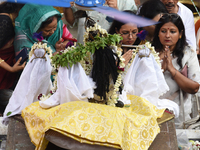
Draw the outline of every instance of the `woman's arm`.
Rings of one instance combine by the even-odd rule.
[[[174,68],[173,68],[168,71],[171,73],[172,77],[183,91],[188,93],[193,94],[197,93],[199,89],[199,83],[196,82],[188,78],[183,75],[177,70]]]
[[[68,8],[63,8],[63,12],[66,20],[72,27],[75,21],[75,18],[73,13],[72,8],[71,8],[74,4],[74,2],[70,2],[71,6],[71,7]]]
[[[24,69],[26,62],[25,62],[21,65],[20,66],[20,62],[22,58],[21,58],[15,63],[13,67],[12,67],[5,62],[5,61],[0,58],[0,67],[1,67],[6,70],[10,72],[16,72],[20,70]]]
[[[170,51],[169,50],[165,50],[165,57],[163,62],[167,63],[166,64],[166,70],[168,70],[171,74],[172,78],[175,80],[178,85],[183,91],[191,94],[196,94],[194,93],[198,92],[199,88],[199,83],[196,82],[191,79],[186,77],[177,70],[174,67],[172,63],[172,59],[170,53]],[[195,66],[196,65],[198,65],[198,61],[197,60],[197,64],[195,64],[196,60],[195,62],[195,56],[194,58],[190,58],[190,59],[189,65],[188,72],[195,72],[193,71],[192,71]]]

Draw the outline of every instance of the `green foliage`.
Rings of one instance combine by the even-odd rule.
[[[86,42],[85,45],[85,46],[79,43],[77,47],[70,47],[67,52],[63,51],[60,52],[52,57],[52,62],[56,67],[56,68],[60,66],[65,67],[72,67],[73,64],[77,64],[76,63],[81,61],[86,56],[87,52],[91,52],[89,53],[94,54],[95,51],[102,47],[102,48],[106,48],[104,47],[114,45],[120,44],[119,43],[122,39],[122,37],[120,35],[116,34],[112,35],[108,34],[106,37],[102,37],[96,36],[94,41],[90,42]]]

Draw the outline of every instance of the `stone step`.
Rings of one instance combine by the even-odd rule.
[[[7,133],[8,126],[3,125],[2,123],[3,117],[0,117],[0,150],[5,150],[6,148]]]
[[[7,135],[7,132],[8,126],[3,125],[2,123],[3,117],[0,117],[0,135]]]
[[[0,135],[0,150],[5,150],[6,149],[6,145],[7,135]]]

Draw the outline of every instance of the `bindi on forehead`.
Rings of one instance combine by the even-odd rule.
[[[178,28],[173,27],[162,27],[161,29],[170,30],[174,30]]]

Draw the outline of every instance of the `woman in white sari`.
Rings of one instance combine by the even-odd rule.
[[[190,116],[192,105],[191,98],[191,94],[195,94],[199,89],[200,77],[200,73],[198,61],[196,53],[196,50],[194,50],[186,43],[185,30],[183,23],[179,15],[175,14],[164,14],[160,20],[161,23],[156,26],[155,35],[153,43],[157,52],[159,52],[160,59],[162,60],[162,68],[164,72],[165,79],[169,87],[169,91],[160,98],[167,98],[177,103],[180,107],[180,113],[179,118],[175,120],[178,129],[183,127],[183,122],[192,118]],[[181,89],[184,93],[183,96],[183,100],[184,104],[180,104],[180,98],[179,93]],[[181,105],[185,105],[184,106],[185,113],[183,115],[183,109],[181,109]]]

